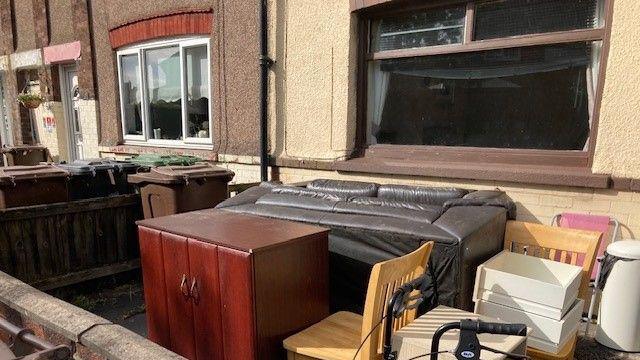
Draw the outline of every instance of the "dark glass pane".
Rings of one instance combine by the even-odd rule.
[[[589,97],[593,95],[592,66],[592,43],[573,43],[541,46],[379,61],[372,63],[369,85],[369,142],[387,144],[564,150],[584,150],[590,129]]]
[[[504,37],[530,34],[593,28],[598,27],[599,0],[505,0],[478,4],[476,8],[474,35],[476,40],[490,39]]]
[[[209,138],[209,90],[208,63],[207,46],[185,48],[186,73],[187,85],[187,125],[188,137]]]
[[[149,123],[151,128],[149,138],[155,139],[182,140],[182,95],[180,57],[179,46],[170,47],[147,50],[145,52],[147,99],[149,106]]]
[[[125,131],[126,135],[143,135],[141,108],[140,81],[140,73],[137,53],[131,55],[125,55],[121,56],[120,61],[122,88],[122,103]]]
[[[373,25],[373,36],[372,47],[373,51],[378,51],[413,48],[440,45],[462,43],[464,32],[465,7],[456,7],[441,9],[432,9],[422,12],[414,12],[410,14],[375,21]]]

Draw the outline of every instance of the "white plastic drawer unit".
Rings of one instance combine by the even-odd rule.
[[[584,305],[584,300],[576,299],[565,316],[560,320],[556,320],[498,304],[482,301],[477,302],[475,308],[475,313],[494,318],[507,323],[522,323],[527,325],[530,330],[528,336],[527,345],[540,350],[553,353],[557,353],[567,342],[571,340],[576,333],[580,322]]]
[[[582,276],[582,268],[577,266],[506,251],[503,251],[478,267],[476,277],[473,300],[477,302],[482,300],[499,304],[558,320],[562,319],[573,304],[579,292]]]

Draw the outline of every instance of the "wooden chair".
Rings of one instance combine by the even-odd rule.
[[[352,360],[357,355],[357,360],[382,359],[382,351],[383,327],[381,323],[386,311],[386,306],[394,292],[398,287],[424,274],[434,242],[428,242],[415,251],[404,256],[379,263],[374,265],[370,277],[363,316],[347,312],[339,312],[332,315],[318,323],[284,340],[283,344],[287,351],[287,360],[306,360],[313,359],[336,360]],[[394,320],[394,329],[399,329],[415,319],[415,310],[407,311],[401,318]],[[364,344],[360,351],[356,354],[358,348],[364,340]],[[370,332],[370,336],[365,339]]]
[[[514,221],[507,221],[504,242],[504,249],[511,251],[548,259],[578,266],[578,257],[582,258],[583,277],[578,297],[586,301],[590,298],[589,283],[602,233],[598,232],[565,228],[554,227],[537,224]],[[552,354],[530,348],[527,349],[527,354],[534,359],[572,359],[575,350],[576,336],[557,354]]]

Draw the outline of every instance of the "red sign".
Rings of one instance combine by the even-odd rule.
[[[55,118],[50,116],[45,116],[47,117],[43,117],[43,123],[45,128],[48,132],[52,132],[56,125]]]

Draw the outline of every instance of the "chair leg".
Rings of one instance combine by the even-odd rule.
[[[596,258],[597,266],[596,278],[595,280],[591,298],[587,315],[587,320],[585,328],[585,335],[588,335],[589,327],[592,321],[594,309],[595,309],[595,304],[597,297],[598,292],[599,278],[601,270],[602,263],[603,257]]]

